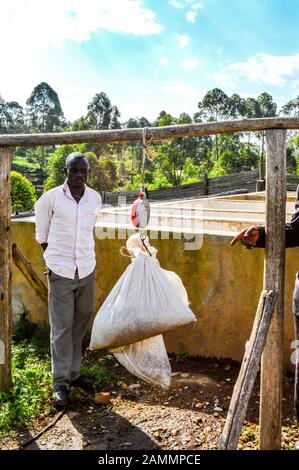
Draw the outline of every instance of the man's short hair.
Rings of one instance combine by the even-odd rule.
[[[87,157],[84,153],[78,152],[73,152],[67,156],[66,160],[65,165],[68,170],[69,167],[71,162],[78,159],[82,159],[86,160],[87,164],[88,164],[88,168],[90,167],[89,162]]]

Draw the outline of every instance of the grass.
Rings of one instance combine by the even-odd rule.
[[[106,383],[110,383],[111,385],[119,380],[120,380],[120,376],[117,374],[108,370],[105,365],[107,360],[101,359],[101,362],[93,362],[94,360],[86,361],[81,369],[81,374],[90,377],[94,379],[95,386],[100,386]]]
[[[14,340],[12,352],[12,365],[13,387],[10,392],[0,392],[0,438],[11,435],[15,431],[19,431],[30,426],[34,427],[36,422],[55,411],[51,401],[52,385],[51,360],[49,350],[49,333],[48,328],[39,328],[28,320],[28,312],[24,306],[19,313],[19,318],[14,327]],[[114,373],[107,370],[104,358],[99,359],[97,353],[88,356],[82,368],[81,373],[94,378],[97,386],[105,383],[118,380],[118,376]]]
[[[13,345],[13,358],[12,362],[13,384],[13,389],[9,392],[4,392],[0,393],[0,438],[10,435],[14,431],[19,431],[33,424],[38,420],[47,416],[52,413],[54,409],[51,401],[52,389],[51,361],[47,345],[48,341],[48,335],[40,332],[30,339],[24,339],[18,343]],[[90,357],[82,367],[81,373],[95,379],[95,385],[100,386],[106,383],[114,383],[119,380],[119,376],[105,367],[105,360],[103,359],[99,362],[96,354],[95,357]]]
[[[38,162],[30,162],[25,158],[27,157],[22,157],[17,155],[13,157],[12,163],[17,166],[21,169],[38,169],[40,168],[40,166]]]
[[[176,361],[178,362],[182,362],[188,359],[188,353],[186,348],[184,344],[180,342],[178,345],[178,351],[176,355]]]
[[[14,430],[18,430],[23,429],[32,423],[36,418],[48,415],[52,411],[52,407],[50,399],[51,393],[51,367],[49,354],[47,350],[41,343],[40,337],[38,336],[29,340],[25,340],[13,345],[13,358],[12,363],[13,387],[10,392],[0,392],[0,437],[8,435]]]

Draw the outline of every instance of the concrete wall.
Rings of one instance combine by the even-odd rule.
[[[244,346],[249,337],[262,285],[263,269],[263,249],[247,250],[241,246],[229,247],[229,237],[212,235],[205,235],[202,249],[195,251],[185,251],[183,240],[155,240],[151,243],[158,249],[158,256],[161,266],[166,269],[175,271],[182,279],[188,293],[192,309],[198,319],[196,323],[165,335],[166,344],[168,352],[177,352],[179,342],[183,343],[189,355],[224,357],[241,360],[244,353]],[[94,311],[95,313],[130,261],[119,254],[119,248],[125,244],[124,240],[96,240],[97,267]],[[31,321],[40,322],[47,320],[47,310],[19,271],[14,266],[13,275],[13,307],[15,315],[22,301],[29,311]],[[34,239],[34,223],[15,221],[13,225],[13,239],[28,258],[34,268],[46,282],[46,277],[42,274],[45,268],[41,249]],[[291,312],[291,302],[295,273],[299,268],[299,248],[287,249],[286,276],[285,343],[285,363],[289,363],[291,352],[290,345],[293,339],[293,320]]]

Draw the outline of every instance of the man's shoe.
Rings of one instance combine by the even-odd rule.
[[[64,385],[57,385],[54,387],[53,396],[54,404],[56,408],[61,409],[65,407],[68,403],[69,393],[67,387]]]
[[[70,385],[76,387],[80,387],[80,388],[89,390],[92,389],[92,388],[94,384],[94,379],[91,378],[83,375],[80,375],[78,378],[72,381],[71,381]]]

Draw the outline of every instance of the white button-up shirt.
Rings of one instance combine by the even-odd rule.
[[[36,221],[36,239],[39,244],[48,243],[48,246],[43,254],[47,267],[55,273],[67,278],[74,279],[76,270],[78,268],[78,275],[80,279],[85,277],[93,271],[96,265],[93,230],[101,204],[101,196],[96,191],[85,185],[84,192],[78,204],[71,194],[67,181],[66,179],[64,184],[48,191],[42,195],[34,205]]]

